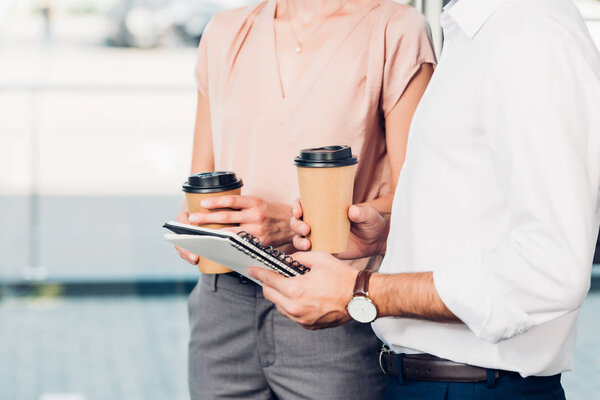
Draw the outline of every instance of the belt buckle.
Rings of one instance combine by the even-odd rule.
[[[382,372],[386,375],[388,375],[387,371],[386,370],[383,365],[382,358],[384,353],[387,354],[393,354],[394,352],[385,344],[384,343],[379,351],[379,354],[378,359],[380,368]]]

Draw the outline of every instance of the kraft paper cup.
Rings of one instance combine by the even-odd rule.
[[[308,237],[312,244],[311,250],[322,250],[332,253],[340,253],[347,249],[350,232],[350,222],[348,218],[348,209],[352,203],[353,199],[354,179],[358,161],[356,157],[352,156],[351,148],[347,146],[328,146],[302,150],[294,162],[297,168],[298,180],[300,195],[303,211],[303,220],[312,227]]]
[[[209,213],[227,210],[232,210],[228,208],[212,209],[205,209],[200,204],[203,199],[228,195],[240,195],[243,184],[242,180],[236,176],[234,172],[220,171],[214,172],[206,172],[190,176],[187,182],[182,186],[185,193],[189,213]],[[222,265],[208,259],[200,257],[198,264],[198,268],[202,273],[211,274],[219,274],[231,272],[232,270]],[[199,226],[211,229],[218,229],[230,226],[237,226],[234,224],[204,224]]]

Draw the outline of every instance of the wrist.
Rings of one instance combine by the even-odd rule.
[[[376,305],[369,295],[369,283],[372,273],[371,271],[365,270],[361,270],[356,275],[355,281],[352,292],[352,297],[346,308],[349,316],[356,321],[362,323],[371,323],[379,316],[378,310]]]
[[[353,320],[348,310],[348,305],[353,297],[353,293],[357,277],[360,271],[352,268],[344,284],[344,290],[341,292],[345,294],[342,302],[343,304],[343,311],[348,319]]]

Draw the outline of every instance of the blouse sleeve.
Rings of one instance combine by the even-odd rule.
[[[209,72],[208,63],[208,49],[211,38],[211,30],[212,18],[204,29],[198,48],[195,72],[195,80],[198,89],[205,98],[208,99],[208,76]]]
[[[385,33],[385,55],[381,101],[382,110],[385,118],[397,103],[414,75],[424,63],[436,64],[436,59],[427,23],[423,15],[411,7],[400,7],[388,21]]]

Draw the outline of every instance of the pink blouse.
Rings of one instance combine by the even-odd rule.
[[[354,204],[388,195],[392,191],[391,170],[385,143],[384,118],[394,107],[411,79],[423,63],[435,63],[435,57],[427,31],[425,20],[414,8],[388,0],[374,0],[353,14],[328,18],[311,36],[311,40],[319,42],[314,52],[290,53],[288,57],[312,57],[299,64],[307,66],[297,80],[283,89],[276,50],[274,23],[276,0],[267,0],[255,5],[217,13],[210,22],[200,42],[196,72],[198,90],[209,100],[216,170],[234,170],[244,181],[243,194],[258,196],[268,201],[291,203],[298,195],[296,172],[292,162],[300,149],[337,144],[348,144],[359,159],[354,191]]]

